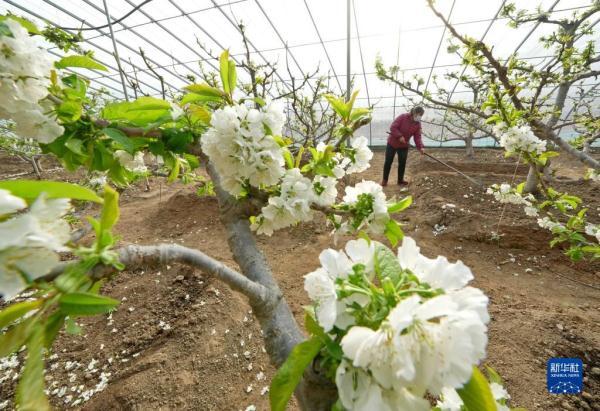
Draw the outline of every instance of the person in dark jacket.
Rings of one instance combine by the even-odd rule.
[[[382,185],[383,186],[387,185],[390,172],[394,157],[397,152],[398,158],[398,185],[408,185],[408,182],[404,180],[404,175],[408,153],[410,139],[414,137],[415,144],[420,153],[424,155],[424,148],[421,136],[421,119],[424,113],[424,109],[418,105],[412,109],[409,113],[405,113],[397,117],[391,125],[386,149]]]

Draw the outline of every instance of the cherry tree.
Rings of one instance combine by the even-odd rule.
[[[524,24],[544,24],[553,28],[550,34],[539,39],[542,45],[552,53],[550,60],[541,68],[527,62],[514,53],[504,60],[496,56],[492,47],[484,42],[460,33],[437,8],[433,0],[428,0],[429,7],[451,34],[453,42],[449,49],[462,57],[463,72],[484,82],[487,95],[477,104],[445,100],[397,79],[398,67],[385,68],[381,60],[375,64],[379,78],[394,82],[400,87],[417,95],[430,104],[475,118],[493,126],[493,130],[507,156],[529,165],[527,180],[513,187],[508,183],[492,186],[487,190],[500,202],[522,205],[527,215],[538,218],[538,225],[552,232],[553,238],[550,244],[566,243],[568,247],[565,252],[573,261],[587,257],[594,259],[600,255],[598,225],[586,220],[587,209],[579,197],[551,188],[548,170],[550,159],[561,154],[550,149],[557,149],[577,159],[588,167],[584,177],[597,182],[600,169],[600,162],[582,149],[584,145],[573,144],[559,136],[558,132],[565,126],[575,126],[575,130],[585,129],[582,139],[597,136],[598,124],[593,115],[573,115],[574,110],[564,110],[570,92],[581,86],[584,80],[597,77],[600,73],[596,67],[600,57],[595,52],[592,18],[600,12],[600,1],[594,0],[586,9],[559,20],[552,19],[548,14],[537,10],[532,13],[517,9],[513,3],[505,4],[501,13],[514,28]]]
[[[473,141],[485,138],[492,138],[498,140],[492,131],[492,127],[482,117],[455,108],[455,105],[472,110],[478,110],[487,98],[487,80],[473,75],[467,75],[465,71],[461,72],[453,71],[445,73],[443,77],[447,84],[455,84],[454,89],[459,85],[466,89],[460,95],[460,99],[456,101],[454,90],[449,90],[436,75],[432,75],[432,83],[436,91],[433,93],[420,89],[425,82],[423,78],[415,75],[409,80],[398,78],[400,69],[397,65],[386,69],[380,58],[376,62],[376,72],[379,79],[398,85],[402,94],[409,102],[409,108],[420,104],[436,113],[444,113],[440,115],[434,115],[433,120],[428,122],[433,126],[433,130],[424,129],[423,134],[431,140],[443,142],[452,141],[464,141],[467,159],[474,158]]]
[[[540,39],[541,44],[552,53],[548,62],[540,68],[522,59],[515,53],[505,59],[495,56],[492,47],[484,42],[462,34],[436,9],[434,1],[427,0],[431,10],[441,20],[452,36],[454,42],[450,47],[451,51],[460,53],[467,75],[473,76],[486,83],[482,104],[471,104],[461,101],[455,102],[436,97],[431,93],[397,79],[398,67],[385,68],[381,61],[376,64],[378,76],[395,83],[400,87],[417,95],[430,104],[477,118],[492,124],[503,124],[509,127],[516,124],[527,124],[538,138],[547,142],[596,171],[600,168],[600,163],[587,153],[574,147],[556,132],[566,125],[576,123],[576,118],[564,118],[565,104],[570,91],[587,79],[596,78],[600,72],[594,65],[600,61],[600,57],[595,53],[594,40],[590,37],[594,33],[591,21],[600,11],[600,2],[594,0],[589,7],[566,18],[555,20],[539,10],[532,13],[522,10],[517,10],[514,4],[508,3],[503,7],[502,16],[508,18],[513,28],[526,24],[541,24],[554,28],[550,34]],[[547,158],[544,164],[531,164],[525,191],[539,194],[540,180],[548,163]],[[496,130],[499,139],[502,128]]]
[[[356,91],[348,101],[332,95],[325,96],[337,119],[330,141],[307,140],[299,147],[283,135],[286,119],[281,103],[246,94],[237,88],[237,66],[225,50],[219,57],[220,70],[213,83],[191,83],[179,99],[172,101],[144,96],[132,101],[106,103],[100,110],[89,110],[88,83],[82,77],[62,71],[69,67],[105,69],[88,54],[72,54],[55,61],[47,51],[40,32],[31,22],[7,15],[0,22],[2,90],[0,117],[16,122],[16,135],[37,141],[43,151],[55,155],[65,167],[104,173],[113,186],[125,186],[145,170],[144,153],[160,157],[168,171],[168,181],[182,179],[194,169],[203,166],[212,179],[229,245],[238,268],[229,267],[198,250],[174,244],[129,245],[117,243],[113,229],[119,217],[118,193],[109,183],[103,186],[101,194],[77,185],[60,182],[19,180],[0,182],[0,293],[7,305],[0,313],[0,358],[18,352],[24,345],[27,358],[15,396],[19,409],[49,409],[44,389],[44,359],[59,331],[80,316],[109,313],[119,302],[101,293],[101,284],[123,269],[179,263],[202,270],[246,297],[261,327],[267,353],[278,370],[270,389],[271,408],[282,411],[294,393],[302,409],[395,410],[427,410],[435,397],[437,409],[507,409],[508,395],[496,373],[489,369],[487,380],[477,366],[484,360],[487,343],[488,299],[481,290],[468,285],[474,274],[461,261],[451,262],[441,255],[433,259],[423,255],[414,240],[406,236],[392,215],[410,206],[411,198],[388,199],[379,183],[364,180],[351,187],[338,184],[345,175],[365,172],[373,155],[363,137],[354,132],[370,121],[370,110],[354,107]],[[325,214],[335,233],[357,236],[339,249],[326,249],[319,255],[320,267],[305,276],[304,287],[313,304],[306,314],[307,336],[296,321],[264,255],[260,252],[255,237],[312,220],[317,212]],[[102,208],[98,217],[87,217],[95,235],[91,246],[80,245],[63,217],[72,207],[72,201],[96,203]],[[12,304],[12,299],[24,290],[35,291],[28,300]],[[370,237],[385,238],[397,252]],[[103,388],[109,379],[103,375]]]

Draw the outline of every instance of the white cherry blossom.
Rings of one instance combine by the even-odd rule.
[[[6,214],[11,214],[26,207],[27,207],[27,203],[22,199],[11,194],[8,190],[0,189],[0,216]]]
[[[40,101],[48,95],[48,88],[50,84],[49,76],[55,59],[47,50],[48,46],[42,43],[41,36],[30,36],[27,31],[17,22],[9,18],[3,21],[11,32],[12,36],[0,35],[0,76],[2,80],[0,84],[0,118],[13,120],[16,124],[14,132],[22,138],[31,138],[43,143],[50,143],[65,131],[49,113],[51,107],[47,104]]]
[[[420,281],[427,283],[434,288],[441,288],[447,291],[454,290],[464,287],[467,283],[473,279],[473,275],[470,269],[459,260],[455,263],[450,263],[445,256],[439,256],[435,259],[431,259],[422,255],[414,239],[405,236],[402,245],[398,250],[398,259],[400,264],[403,268],[408,269],[419,278]]]
[[[67,222],[61,218],[70,208],[69,200],[63,199],[47,199],[43,193],[36,200],[27,212],[15,216],[0,223],[0,293],[5,300],[9,300],[26,287],[28,282],[47,274],[60,261],[55,251],[63,251],[67,249],[64,244],[68,242],[70,237],[70,228]]]
[[[539,139],[533,132],[529,126],[525,125],[506,128],[504,123],[494,127],[494,132],[500,139],[500,144],[507,152],[512,153],[525,152],[534,153],[539,155],[546,151],[546,141]]]

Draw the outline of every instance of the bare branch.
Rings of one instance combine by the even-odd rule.
[[[140,46],[139,51],[140,49],[140,55],[148,69],[156,76],[159,81],[161,85],[161,90],[162,98],[164,99],[166,98],[164,82],[164,78],[160,75],[159,75],[148,61],[142,48]]]

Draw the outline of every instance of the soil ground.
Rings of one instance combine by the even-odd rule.
[[[600,410],[600,291],[587,285],[600,286],[600,264],[587,262],[571,263],[558,247],[549,249],[550,235],[517,207],[499,205],[480,188],[433,161],[411,152],[406,177],[412,182],[406,190],[395,185],[394,170],[386,191],[388,197],[413,195],[414,205],[398,216],[407,235],[415,238],[424,254],[463,260],[476,275],[472,284],[489,295],[491,317],[487,363],[503,376],[514,407],[519,406],[532,410]],[[149,268],[123,272],[104,286],[103,292],[123,302],[113,315],[87,318],[79,322],[83,327],[82,336],[60,334],[46,376],[53,405],[60,409],[72,406],[84,391],[95,388],[101,372],[110,373],[108,387],[77,407],[87,410],[243,410],[254,404],[259,411],[268,409],[267,388],[274,371],[263,348],[261,332],[243,296],[198,271],[174,265],[161,270]],[[219,218],[216,198],[197,196],[195,185],[167,184],[151,178],[149,192],[140,183],[125,190],[121,198],[121,218],[116,230],[124,243],[153,244],[167,241],[194,247],[235,268]],[[272,237],[259,237],[259,242],[298,321],[303,322],[303,305],[310,303],[303,288],[303,275],[317,268],[320,250],[335,246],[322,217],[313,222],[275,233]],[[432,149],[428,151],[485,184],[523,180],[527,170],[495,150],[477,150],[475,160],[466,160],[461,149]],[[557,396],[546,393],[546,361],[552,357],[579,357],[584,361],[584,393],[580,396]],[[589,220],[600,223],[600,185],[577,180],[553,184],[557,189],[581,196],[589,207]],[[575,178],[583,174],[582,166],[562,156],[553,164],[559,177]],[[0,180],[29,169],[11,158],[1,157]],[[352,180],[369,179],[380,182],[383,152],[376,152],[370,169]],[[0,404],[14,395],[12,376],[0,384]],[[45,174],[46,178],[76,181],[78,177],[60,170]],[[500,233],[500,240],[492,240],[492,230]],[[10,370],[0,370],[0,382]],[[56,167],[46,160],[45,169]]]

